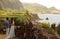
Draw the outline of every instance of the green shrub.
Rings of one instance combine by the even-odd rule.
[[[40,27],[45,28],[51,30],[52,30],[52,29],[49,24],[45,23],[41,23],[40,26]]]
[[[27,22],[27,20],[26,16],[19,16],[21,17],[17,17],[16,16],[15,21],[16,26],[23,25]]]

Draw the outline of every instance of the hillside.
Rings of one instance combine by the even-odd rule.
[[[54,7],[52,7],[48,8],[42,5],[35,3],[23,3],[24,8],[28,10],[28,11],[34,13],[32,14],[41,13],[43,14],[44,13],[60,13],[60,10],[58,10]]]
[[[23,7],[22,3],[18,0],[0,0],[0,10],[7,9],[7,8],[14,9],[19,9],[23,8]]]

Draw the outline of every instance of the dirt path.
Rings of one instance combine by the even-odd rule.
[[[0,34],[0,39],[5,39],[6,35],[4,34]],[[18,39],[16,38],[11,38],[14,39]]]
[[[0,34],[0,39],[5,39],[6,35],[5,37],[5,34]]]

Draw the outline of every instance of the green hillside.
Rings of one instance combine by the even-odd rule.
[[[24,8],[23,7],[22,3],[18,0],[0,0],[0,17],[8,17],[19,16],[21,13],[25,13],[26,12]]]

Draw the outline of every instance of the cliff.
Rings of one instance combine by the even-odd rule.
[[[0,10],[6,9],[7,8],[14,9],[18,9],[18,10],[23,8],[23,7],[22,3],[18,0],[0,0]]]

